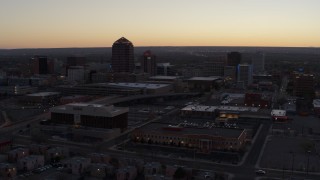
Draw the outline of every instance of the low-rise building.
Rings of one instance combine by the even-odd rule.
[[[287,122],[288,120],[288,116],[286,114],[286,110],[273,109],[271,112],[271,117],[273,121],[278,122]]]
[[[69,149],[66,147],[53,147],[47,150],[45,155],[46,161],[51,162],[59,162],[59,161],[68,157],[69,157]]]
[[[137,168],[134,166],[126,166],[128,167],[121,168],[117,170],[116,175],[116,179],[119,180],[134,180],[137,176],[138,175],[137,172]]]
[[[30,147],[29,148],[30,154],[35,155],[45,155],[47,151],[49,148],[49,146],[48,145],[38,144],[32,144],[28,146]]]
[[[0,163],[0,177],[3,177],[1,178],[0,179],[4,178],[2,179],[11,179],[15,177],[16,177],[17,172],[17,168],[12,164],[4,163]]]
[[[115,173],[114,165],[113,167],[111,164],[107,163],[108,164],[96,163],[92,163],[90,166],[90,172],[91,176],[98,178],[103,178],[113,176]]]
[[[116,107],[112,105],[108,106],[98,104],[74,103],[73,104],[69,104],[52,108],[51,109],[51,122],[59,124],[78,125],[86,127],[103,128],[109,129],[116,128],[123,130],[127,129],[128,119],[128,108],[120,107]]]
[[[146,175],[150,175],[161,174],[162,172],[162,167],[160,163],[158,162],[149,162],[151,163],[146,163],[144,166],[144,174]]]
[[[44,166],[44,156],[42,155],[31,155],[26,157],[25,157],[19,160],[18,161],[18,168],[19,170],[30,171],[40,167]]]
[[[175,125],[166,124],[160,123],[151,123],[149,124],[134,130],[132,134],[132,139],[134,142],[149,143],[159,144],[166,145],[172,145],[178,147],[184,147],[195,148],[199,151],[208,153],[217,150],[238,150],[242,149],[245,145],[247,135],[246,130],[242,129],[220,128],[202,128],[186,127],[182,127]]]
[[[219,76],[214,76],[210,77],[194,77],[189,79],[188,82],[188,86],[190,91],[202,92],[209,92],[213,90],[218,88],[220,85],[222,81],[222,78]]]
[[[91,163],[91,159],[90,158],[78,157],[73,157],[73,158],[66,160],[63,162],[62,162],[67,169],[71,170],[71,173],[76,175],[80,175],[84,173],[88,170]]]
[[[18,148],[13,150],[12,150],[8,152],[8,161],[11,162],[17,162],[18,160],[27,156],[29,156],[29,149],[27,148]]]

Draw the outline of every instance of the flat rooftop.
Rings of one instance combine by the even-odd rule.
[[[171,85],[169,84],[161,84],[145,83],[108,83],[108,85],[121,87],[130,88],[141,88],[152,89],[156,89],[166,87]]]
[[[25,96],[39,97],[49,96],[56,95],[60,95],[60,92],[40,92],[38,93],[28,94]]]
[[[275,109],[271,111],[271,116],[286,116],[286,110],[279,110]]]
[[[313,106],[317,108],[319,108],[320,106],[320,99],[314,99],[313,102]]]
[[[215,81],[219,79],[221,79],[221,77],[217,76],[212,76],[210,77],[193,77],[188,80],[191,81]]]
[[[61,106],[57,106],[50,109],[51,113],[56,113],[73,114],[77,114],[94,116],[111,117],[125,113],[129,112],[128,111],[128,108],[124,107],[116,107],[112,105],[106,106],[102,105],[102,104],[82,103],[72,103],[64,105]]]
[[[228,111],[232,111],[245,112],[245,111],[250,112],[256,112],[261,108],[256,107],[238,106],[222,106],[224,105],[217,106],[213,106],[195,105],[189,105],[181,109],[183,111],[197,111],[208,112],[212,112],[217,109],[218,110]]]
[[[149,79],[156,80],[173,80],[178,79],[181,77],[179,76],[151,76],[153,77],[149,77]]]
[[[244,129],[239,129],[219,128],[210,128],[212,129],[207,128],[203,128],[183,127],[177,127],[176,125],[172,125],[163,123],[150,123],[138,129],[145,131],[146,132],[152,132],[150,133],[158,132],[162,133],[165,135],[169,134],[186,135],[205,135],[218,136],[230,138],[237,138],[243,133]]]

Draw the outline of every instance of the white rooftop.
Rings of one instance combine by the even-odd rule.
[[[317,108],[320,107],[320,99],[314,99],[313,102],[313,106]]]
[[[247,111],[252,112],[256,112],[261,108],[255,107],[237,106],[213,106],[195,105],[191,105],[187,106],[180,110],[185,111],[197,111],[212,112],[217,109],[217,110],[228,111],[235,111],[242,112]]]
[[[286,110],[279,110],[275,109],[271,111],[271,116],[286,116]]]
[[[153,76],[148,79],[151,79],[156,80],[160,79],[161,81],[161,79],[166,80],[174,80],[179,78],[179,76]]]
[[[166,87],[170,85],[171,84],[160,84],[144,83],[108,83],[108,85],[115,86],[123,87],[132,88],[141,88],[152,89],[156,89]]]
[[[214,81],[222,78],[218,76],[213,76],[209,77],[193,77],[188,80],[199,81]]]

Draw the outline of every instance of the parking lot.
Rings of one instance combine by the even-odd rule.
[[[320,141],[312,139],[305,137],[278,136],[269,136],[260,164],[260,167],[267,168],[279,169],[292,170],[293,166],[293,170],[302,171],[306,171],[308,166],[309,172],[320,172],[320,157],[319,153]]]

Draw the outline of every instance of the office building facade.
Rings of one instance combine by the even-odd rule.
[[[111,67],[113,72],[119,72],[132,73],[134,70],[135,65],[134,62],[134,47],[132,43],[130,41],[123,37],[121,37],[121,38],[114,42],[113,47],[112,45],[112,50]]]

